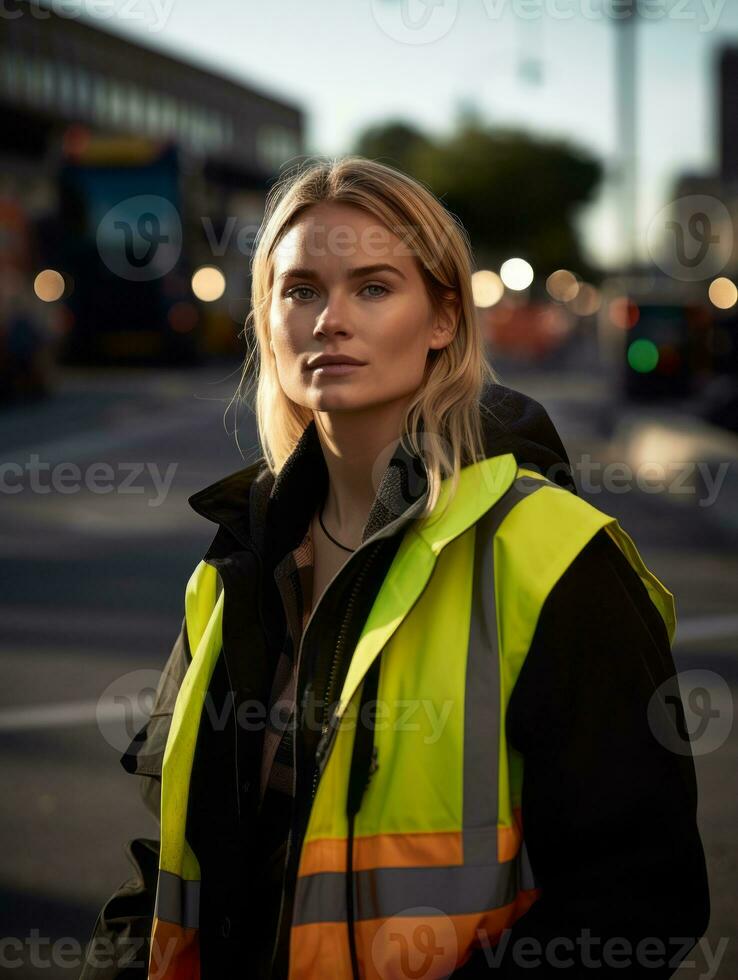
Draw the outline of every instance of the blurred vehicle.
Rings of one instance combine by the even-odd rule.
[[[644,278],[611,279],[603,285],[604,299],[600,313],[599,330],[601,352],[611,369],[616,392],[623,399],[636,401],[672,401],[692,398],[701,391],[715,373],[714,340],[715,311],[704,294],[704,284]]]
[[[44,263],[63,278],[64,287],[57,307],[64,339],[60,352],[61,361],[76,363],[195,363],[202,355],[202,315],[189,286],[192,272],[188,252],[188,229],[183,222],[184,201],[179,153],[175,145],[134,137],[93,137],[82,127],[71,127],[65,135],[64,156],[58,174],[58,212],[44,227]]]
[[[512,360],[528,362],[545,360],[563,347],[570,337],[573,329],[573,317],[561,304],[545,301],[534,301],[524,302],[506,298],[490,308],[478,308],[479,321],[491,358],[502,356]]]
[[[726,310],[714,309],[712,317],[712,331],[710,340],[713,373],[700,394],[699,403],[700,414],[705,420],[738,433],[738,306],[735,305]]]
[[[30,283],[34,249],[32,225],[22,205],[17,201],[8,197],[0,197],[0,401],[8,402],[23,398],[39,397],[48,393],[52,387],[55,339],[52,326],[43,315],[42,305],[33,294]]]

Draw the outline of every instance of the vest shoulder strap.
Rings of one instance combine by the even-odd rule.
[[[535,471],[520,467],[517,478],[524,477],[543,481],[544,485],[524,499],[505,516],[497,535],[497,557],[504,571],[499,578],[500,583],[514,582],[516,590],[521,588],[527,599],[525,607],[540,610],[550,590],[581,551],[597,532],[604,529],[619,547],[639,576],[664,621],[671,642],[675,632],[676,619],[673,595],[647,567],[633,541],[615,517],[602,511],[586,500],[548,480]],[[510,596],[510,607],[516,606],[515,597]],[[529,619],[529,630],[536,622]]]

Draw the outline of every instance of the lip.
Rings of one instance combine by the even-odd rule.
[[[345,362],[325,362],[309,369],[313,375],[325,376],[340,375],[351,373],[357,370],[364,364]]]
[[[364,363],[348,355],[330,354],[320,354],[313,358],[307,364],[307,369],[312,370],[330,364],[348,364],[360,366]]]

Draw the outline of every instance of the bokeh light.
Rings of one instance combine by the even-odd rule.
[[[633,370],[639,373],[649,373],[655,369],[659,361],[659,351],[655,344],[650,340],[641,338],[634,341],[628,346],[627,353],[627,359],[630,366]]]
[[[226,284],[224,275],[216,266],[204,266],[195,271],[192,277],[192,290],[196,297],[204,302],[213,302],[219,299],[225,291]]]
[[[734,283],[729,279],[725,277],[717,277],[710,285],[708,292],[709,297],[714,306],[720,309],[729,309],[736,305],[738,301],[738,289]]]
[[[497,304],[504,294],[504,285],[499,275],[492,270],[477,270],[471,277],[473,295],[475,306],[482,308],[488,308]]]
[[[559,302],[565,302],[572,301],[577,295],[580,288],[580,284],[576,277],[571,271],[564,269],[559,269],[549,275],[546,281],[546,288],[550,296],[555,300]]]
[[[506,260],[502,265],[500,271],[500,276],[505,286],[512,290],[521,291],[527,289],[532,283],[534,276],[534,271],[531,265],[524,259],[516,257]]]
[[[198,313],[196,308],[192,303],[184,301],[179,301],[170,308],[167,315],[169,324],[173,330],[179,333],[185,333],[194,329],[198,322]]]
[[[64,295],[65,285],[65,281],[62,275],[57,271],[53,269],[45,269],[38,273],[34,281],[34,291],[37,297],[45,302],[54,302],[60,299]]]
[[[588,283],[581,283],[576,294],[573,299],[567,302],[567,307],[576,315],[584,317],[593,315],[600,309],[601,303],[601,295],[599,289]]]
[[[638,322],[640,318],[640,310],[637,304],[626,296],[622,296],[612,299],[608,305],[608,313],[610,321],[617,327],[625,330],[634,327]]]

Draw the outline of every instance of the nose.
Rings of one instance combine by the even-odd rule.
[[[352,332],[348,324],[348,314],[344,303],[341,297],[334,293],[329,298],[323,310],[316,320],[314,331],[314,336],[331,336],[335,335],[350,336]]]

